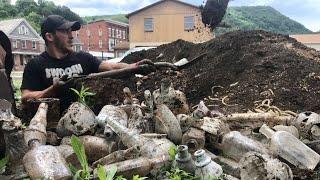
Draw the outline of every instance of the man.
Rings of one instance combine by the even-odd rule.
[[[60,79],[62,76],[66,76],[70,77],[80,75],[87,75],[91,73],[125,68],[138,66],[144,64],[149,64],[152,69],[152,62],[149,60],[143,60],[134,64],[118,63],[112,63],[105,61],[101,61],[89,54],[84,52],[73,52],[72,45],[72,32],[80,29],[80,23],[76,21],[72,22],[66,20],[62,17],[57,15],[50,15],[41,23],[41,35],[45,41],[46,47],[46,51],[37,57],[28,62],[24,70],[22,84],[21,88],[23,101],[34,98],[58,97],[60,100],[61,111],[68,108],[72,101],[74,101],[73,93],[68,89],[61,90],[64,83],[61,81],[56,81],[56,79]]]

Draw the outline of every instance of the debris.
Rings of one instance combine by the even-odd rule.
[[[126,127],[127,127],[128,123],[128,117],[125,111],[121,108],[116,106],[111,105],[107,105],[103,107],[97,117],[97,119],[99,126],[104,128],[104,133],[105,137],[109,140],[114,140],[116,135],[110,126],[108,126],[108,121],[111,119],[118,122],[122,125]]]
[[[60,144],[61,138],[59,137],[58,136],[55,132],[49,131],[47,131],[46,134],[46,143],[50,145],[58,146]]]
[[[208,117],[204,117],[203,119],[194,120],[191,126],[202,130],[217,138],[220,135],[228,133],[230,130],[228,124],[224,123],[226,122],[220,119],[212,118]]]
[[[316,129],[318,129],[318,125],[320,125],[320,118],[319,114],[309,111],[304,112],[300,113],[292,123],[299,131],[302,138],[310,140],[315,140],[320,139],[318,136],[319,131]]]
[[[283,180],[291,180],[293,179],[293,175],[291,169],[288,165],[284,163],[279,161],[278,159],[274,159],[266,155],[264,155],[254,152],[248,152],[248,153],[244,155],[239,164],[241,165],[241,179],[261,179],[270,180],[274,179]]]
[[[262,126],[264,123],[270,125],[268,126],[283,125],[290,125],[294,118],[293,116],[280,116],[274,113],[269,112],[267,113],[235,113],[219,118],[228,124],[231,130],[232,129],[237,129],[239,130],[244,128],[245,127],[250,127],[250,129],[256,129]]]
[[[95,115],[90,108],[82,103],[77,102],[73,102],[69,107],[67,111],[64,115],[59,121],[58,125],[57,126],[57,130],[56,130],[59,137],[69,136],[73,134],[78,135],[82,135],[86,133],[93,133],[94,130],[97,125],[97,121]]]
[[[270,139],[270,148],[272,152],[281,157],[295,166],[302,169],[307,169],[312,170],[317,166],[320,161],[320,155],[315,152],[291,134],[285,131],[279,131],[275,132],[266,125],[264,124],[260,129],[259,131],[269,139]]]
[[[176,115],[179,114],[185,114],[189,113],[189,107],[184,93],[180,91],[176,90],[173,89],[172,84],[169,80],[170,79],[163,79],[161,82],[161,87],[153,92],[154,103],[157,105],[164,104]]]
[[[202,130],[201,130],[194,128],[190,128],[187,132],[183,134],[182,139],[181,145],[182,144],[187,145],[190,153],[193,153],[199,149],[203,149],[205,145],[205,132]]]

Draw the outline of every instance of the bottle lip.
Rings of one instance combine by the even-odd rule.
[[[211,162],[211,158],[210,157],[206,155],[205,150],[201,149],[197,151],[194,153],[195,159],[196,157],[195,165],[198,167],[202,167],[207,165]]]

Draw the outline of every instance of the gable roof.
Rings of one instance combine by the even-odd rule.
[[[199,7],[195,5],[194,5],[184,2],[177,0],[159,0],[158,2],[154,3],[142,8],[128,14],[125,16],[128,18],[133,15],[138,13],[147,9],[155,6],[166,1],[171,1],[175,2],[188,6],[199,9]]]
[[[302,43],[320,43],[320,33],[316,33],[318,34],[302,34],[290,35],[290,37],[294,38],[298,41]]]
[[[18,19],[12,19],[0,21],[0,30],[2,30],[7,36],[11,36],[10,35],[20,24],[24,22],[28,27],[37,37],[41,39],[41,38],[37,32],[32,27],[24,18],[20,18]]]
[[[7,35],[8,35],[24,20],[22,19],[8,19],[10,20],[6,20],[0,21],[0,30],[1,30]]]

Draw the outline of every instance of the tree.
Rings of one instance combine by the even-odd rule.
[[[53,13],[61,16],[70,21],[79,21],[82,25],[83,23],[83,21],[80,16],[70,10],[68,7],[64,6],[57,6],[57,7]]]
[[[2,11],[0,15],[0,19],[2,19],[10,17],[14,17],[16,16],[18,11],[16,10],[18,9],[14,8],[16,7],[10,4],[1,4],[0,7],[0,11]]]
[[[25,16],[29,15],[31,12],[35,12],[38,13],[38,6],[36,2],[32,0],[17,0],[16,3],[16,7],[20,15]]]
[[[11,4],[11,1],[9,0],[0,0],[0,5],[3,4]]]
[[[40,0],[38,1],[39,11],[40,12],[38,12],[40,16],[45,17],[46,17],[51,14],[53,14],[53,13],[57,7],[55,5],[52,1]]]
[[[41,32],[40,31],[41,27],[40,29],[41,16],[38,14],[34,12],[31,12],[26,18],[26,19],[37,32]]]

